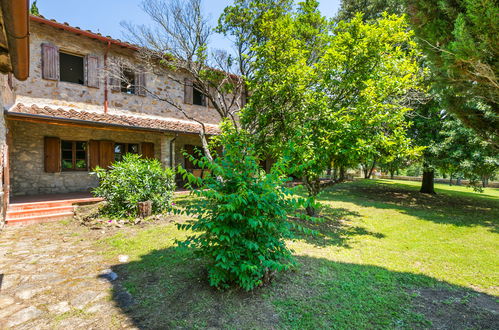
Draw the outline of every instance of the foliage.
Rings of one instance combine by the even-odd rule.
[[[137,202],[152,201],[153,213],[159,213],[167,211],[171,208],[171,202],[175,186],[175,176],[174,171],[169,168],[164,168],[160,161],[153,159],[142,159],[139,155],[133,154],[126,154],[121,161],[114,162],[110,169],[96,168],[95,173],[99,179],[99,186],[92,191],[94,195],[104,198],[107,202],[104,212],[113,217],[123,217],[128,218],[136,216],[138,211]]]
[[[464,0],[410,0],[408,8],[413,26],[423,48],[433,66],[432,70],[438,79],[446,107],[484,139],[492,143],[497,148],[499,144],[499,85],[497,79],[499,72],[497,59],[499,52],[499,26],[498,22],[499,6],[497,0],[484,0],[480,1]]]
[[[401,15],[405,13],[405,0],[341,0],[340,8],[335,17],[335,21],[348,20],[352,19],[359,13],[363,13],[363,19],[367,21],[370,20],[375,20],[381,18],[383,11],[392,14]]]
[[[494,175],[499,169],[499,156],[494,148],[488,142],[484,141],[477,136],[474,131],[464,126],[453,116],[449,116],[449,119],[444,122],[441,133],[443,137],[443,141],[438,150],[438,155],[446,161],[439,167],[449,174],[459,175],[469,180],[471,184],[475,189],[479,189],[479,180],[485,186],[488,179]]]
[[[34,0],[33,3],[32,3],[29,11],[30,15],[39,16],[41,16],[39,12],[39,10],[37,6],[37,0]]]
[[[179,228],[201,233],[190,237],[180,245],[199,248],[198,252],[209,259],[208,271],[210,285],[224,289],[233,284],[247,290],[251,290],[269,280],[274,273],[289,269],[294,265],[294,260],[284,240],[293,236],[291,230],[295,226],[287,218],[296,214],[298,209],[304,205],[305,200],[292,197],[292,191],[286,187],[283,175],[286,166],[285,162],[277,163],[270,174],[265,174],[259,166],[258,158],[254,148],[249,141],[249,136],[244,131],[236,131],[229,123],[224,123],[221,135],[217,141],[226,147],[222,154],[211,163],[203,156],[199,160],[191,156],[191,160],[202,168],[209,170],[211,174],[205,178],[197,178],[182,169],[178,169],[190,183],[200,188],[192,192],[200,198],[186,208],[186,213],[195,217],[197,221],[191,223],[179,224]]]
[[[403,18],[387,15],[375,22],[365,23],[359,15],[349,22],[341,22],[335,26],[330,25],[320,14],[317,8],[317,1],[306,1],[299,4],[298,8],[283,15],[274,15],[270,11],[260,19],[257,28],[265,41],[257,43],[252,48],[255,53],[254,74],[248,82],[252,95],[242,117],[243,125],[253,131],[257,144],[265,154],[275,156],[281,154],[291,142],[293,146],[293,174],[303,179],[310,196],[316,197],[320,190],[320,176],[332,164],[357,164],[363,156],[382,154],[388,158],[414,152],[405,136],[406,124],[403,116],[407,110],[402,101],[406,91],[417,87],[417,48]]]

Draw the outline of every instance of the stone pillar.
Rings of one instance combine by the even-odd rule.
[[[160,159],[164,167],[170,167],[174,168],[175,166],[175,141],[176,137],[170,134],[166,134],[161,137],[161,159]]]

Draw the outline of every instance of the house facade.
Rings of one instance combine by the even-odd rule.
[[[136,46],[62,23],[38,17],[30,16],[30,65],[29,78],[23,81],[13,78],[3,85],[4,131],[8,152],[4,169],[8,178],[3,192],[11,196],[64,193],[88,191],[97,185],[97,178],[90,173],[97,166],[106,167],[127,153],[136,153],[148,158],[158,158],[164,166],[173,167],[180,164],[192,169],[194,165],[184,159],[181,150],[192,150],[194,146],[200,146],[199,132],[201,128],[197,122],[188,120],[176,109],[160,99],[169,96],[182,106],[189,115],[205,123],[208,134],[217,134],[220,117],[216,111],[207,105],[202,96],[189,84],[189,77],[180,72],[133,70],[141,67]],[[108,68],[117,60],[132,63],[124,74],[130,78],[126,82],[110,75]],[[178,79],[171,80],[172,74]]]

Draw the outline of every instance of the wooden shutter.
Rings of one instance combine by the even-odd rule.
[[[88,87],[99,88],[99,57],[96,55],[87,55],[86,54],[84,63],[85,65],[85,83]]]
[[[242,108],[246,105],[247,101],[247,97],[246,92],[244,89],[243,92],[241,94],[241,108]]]
[[[210,87],[209,89],[210,93],[210,96],[216,100],[217,97],[217,93],[215,88],[214,87]],[[209,109],[210,108],[214,108],[214,105],[212,101],[207,97],[206,97]]]
[[[195,168],[195,167],[191,160],[190,160],[188,156],[184,156],[185,163],[184,167],[186,168],[184,169],[191,170]],[[196,156],[193,145],[184,145],[184,149],[187,154],[194,156]]]
[[[56,173],[61,171],[61,143],[59,138],[55,137],[44,137],[44,164],[45,172],[52,173]]]
[[[114,142],[110,141],[99,141],[99,166],[103,168],[107,168],[111,166],[114,161]]]
[[[116,77],[113,77],[109,78],[109,83],[111,91],[115,92],[119,92],[121,90],[121,86],[120,79]]]
[[[139,72],[135,74],[136,94],[140,96],[146,96],[146,76],[144,72]]]
[[[59,68],[59,48],[53,44],[47,43],[42,43],[42,78],[50,80],[59,80],[60,69]]]
[[[89,165],[90,171],[94,169],[98,166],[100,166],[100,141],[96,140],[90,140],[89,143],[89,151],[88,155],[89,159]]]
[[[184,103],[187,104],[193,104],[193,81],[186,78],[184,84]]]
[[[147,142],[143,142],[141,145],[141,153],[143,158],[149,159],[153,159],[154,157],[154,143]]]

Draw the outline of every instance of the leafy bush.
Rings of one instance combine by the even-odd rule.
[[[160,213],[168,210],[171,206],[171,202],[175,186],[175,175],[173,169],[165,168],[157,159],[142,159],[139,155],[133,154],[128,154],[124,156],[122,161],[117,161],[107,170],[97,167],[95,173],[99,179],[99,186],[92,191],[95,196],[106,198],[107,204],[103,211],[107,214],[114,217],[123,217],[128,218],[137,216],[138,212],[137,202],[152,201],[152,209],[153,213]]]
[[[196,217],[197,221],[177,225],[182,229],[190,229],[201,234],[189,236],[185,242],[178,242],[181,246],[198,248],[195,251],[209,259],[208,272],[210,285],[224,289],[234,284],[248,291],[265,283],[276,272],[289,269],[295,263],[290,250],[286,247],[285,239],[292,238],[292,227],[305,230],[289,221],[288,217],[294,215],[305,218],[304,214],[296,211],[306,203],[304,199],[293,197],[291,190],[287,188],[282,174],[286,168],[285,162],[277,162],[271,174],[265,174],[259,166],[258,158],[245,133],[240,131],[236,132],[229,124],[222,124],[223,133],[218,138],[221,145],[225,146],[225,150],[211,163],[204,156],[197,160],[191,156],[191,160],[200,167],[210,171],[207,178],[197,178],[183,169],[178,169],[192,186],[200,187],[192,192],[199,197],[186,208],[186,213]]]

